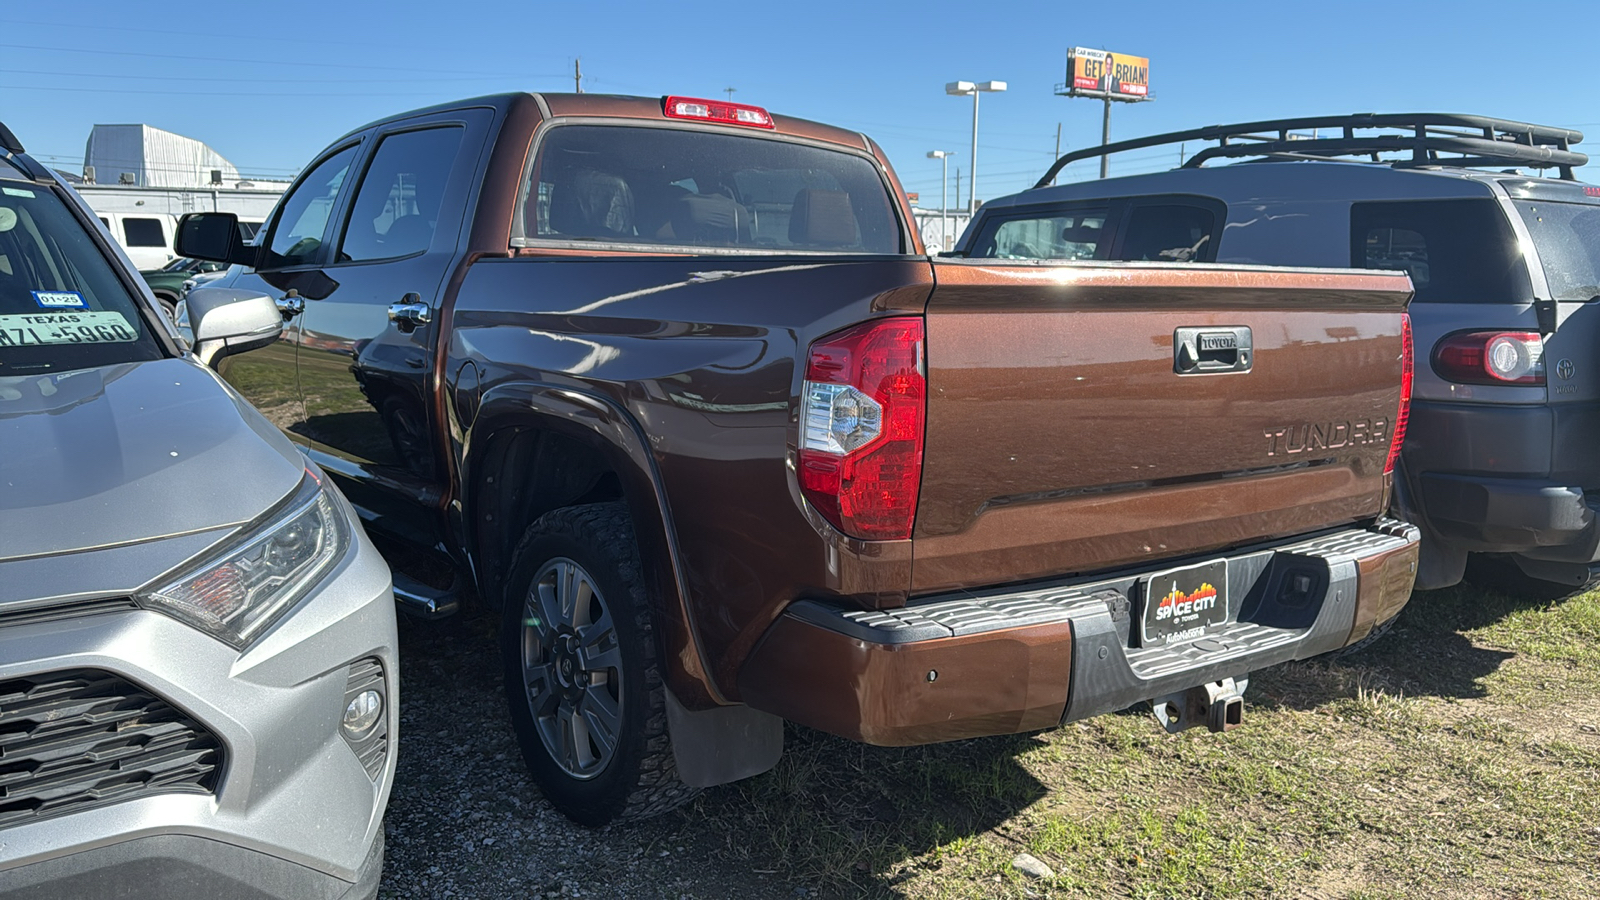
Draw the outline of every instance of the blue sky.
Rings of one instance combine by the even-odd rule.
[[[936,206],[941,172],[926,150],[953,149],[952,165],[967,179],[972,101],[943,94],[947,80],[1004,80],[1010,91],[982,97],[978,196],[991,197],[1028,187],[1051,162],[1059,122],[1064,150],[1099,142],[1101,106],[1053,96],[1072,44],[1149,56],[1153,102],[1114,107],[1112,140],[1216,123],[1295,115],[1428,110],[1478,113],[1583,129],[1600,159],[1600,68],[1584,37],[1600,34],[1600,2],[1393,2],[1329,5],[1240,2],[1042,3],[905,2],[699,3],[334,3],[280,2],[237,13],[222,3],[86,3],[9,5],[0,14],[0,116],[32,151],[65,170],[78,171],[89,128],[96,123],[146,123],[206,141],[249,175],[287,177],[336,136],[378,116],[443,101],[510,90],[571,90],[573,59],[581,56],[585,90],[658,96],[667,93],[718,97],[734,86],[733,99],[864,131],[883,144],[906,186]],[[1112,161],[1113,175],[1171,166],[1177,150],[1138,151]],[[1098,174],[1094,163],[1069,167],[1064,181]],[[1600,183],[1600,166],[1579,176]]]

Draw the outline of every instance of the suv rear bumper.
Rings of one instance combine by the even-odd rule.
[[[1427,472],[1419,477],[1422,505],[1429,522],[1441,535],[1469,551],[1518,553],[1551,548],[1570,548],[1570,552],[1557,554],[1562,558],[1585,562],[1595,560],[1595,512],[1587,503],[1583,488],[1554,483],[1540,479],[1511,479]]]
[[[1595,516],[1584,496],[1584,485],[1600,484],[1600,461],[1591,450],[1600,435],[1600,403],[1572,403],[1519,405],[1420,400],[1413,403],[1402,465],[1412,476],[1413,497],[1434,536],[1456,551],[1514,553],[1581,563],[1596,561]]]
[[[1172,646],[1139,647],[1140,571],[1089,582],[932,599],[892,610],[860,611],[807,600],[792,604],[770,629],[741,671],[740,689],[748,705],[831,733],[872,744],[898,746],[1045,729],[1291,660],[1323,654],[1364,638],[1374,625],[1395,616],[1410,597],[1420,532],[1413,526],[1385,518],[1371,527],[1345,529],[1315,538],[1245,550],[1227,556],[1230,594],[1228,622],[1199,640]],[[1322,594],[1291,605],[1280,601],[1278,589],[1291,575],[1311,573]]]

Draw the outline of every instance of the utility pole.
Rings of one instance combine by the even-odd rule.
[[[1102,147],[1110,144],[1109,139],[1112,103],[1110,87],[1110,79],[1109,74],[1105,80],[1106,87],[1105,92],[1102,137]],[[1100,158],[1100,179],[1108,178],[1108,154],[1102,154]]]
[[[581,57],[576,57],[574,62],[575,93],[582,93],[581,81],[582,79],[581,66]]]
[[[948,161],[952,151],[940,150],[934,150],[927,153],[927,157],[931,159],[940,159],[942,163],[941,190],[941,250],[947,250],[952,242],[948,208]]]
[[[961,171],[958,166],[955,170],[955,196],[958,203],[960,202],[961,190]],[[969,220],[970,222],[971,215],[969,211]]]
[[[728,96],[729,101],[732,102],[732,98],[737,89],[733,87],[728,87],[723,89]]]
[[[1061,157],[1061,135],[1062,125],[1059,121],[1056,132],[1055,149],[1053,160]],[[1052,186],[1056,183],[1053,177]]]

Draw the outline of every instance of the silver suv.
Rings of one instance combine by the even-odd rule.
[[[1498,576],[1540,590],[1591,583],[1600,555],[1595,513],[1600,501],[1600,188],[1575,181],[1573,170],[1588,158],[1571,147],[1583,139],[1579,132],[1481,117],[1433,114],[1365,115],[1259,121],[1155,136],[1075,152],[1061,158],[1032,190],[986,202],[954,254],[1006,258],[1076,258],[1398,269],[1409,272],[1416,292],[1410,310],[1417,349],[1413,399],[1396,492],[1396,505],[1424,534],[1417,588],[1438,588],[1461,581],[1469,554],[1480,554]],[[1173,170],[1053,186],[1049,183],[1071,162],[1138,149],[1166,156],[1178,149],[1182,164]],[[1287,423],[1283,433],[1264,435],[1307,466],[1319,463],[1318,451],[1337,439],[1315,423]],[[1524,174],[1554,168],[1556,179]],[[1218,159],[1239,164],[1206,167]]]
[[[181,347],[135,269],[98,226],[88,207],[0,126],[0,899],[372,898],[383,866],[382,818],[395,770],[396,633],[390,575],[347,503],[285,437],[200,361],[271,343],[283,324],[269,301],[212,304],[193,310],[196,353]]]

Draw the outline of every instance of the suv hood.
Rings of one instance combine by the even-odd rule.
[[[305,460],[285,437],[207,369],[185,359],[169,359],[50,374],[0,378],[0,561],[72,553],[236,527],[256,519],[296,488],[304,474]]]

